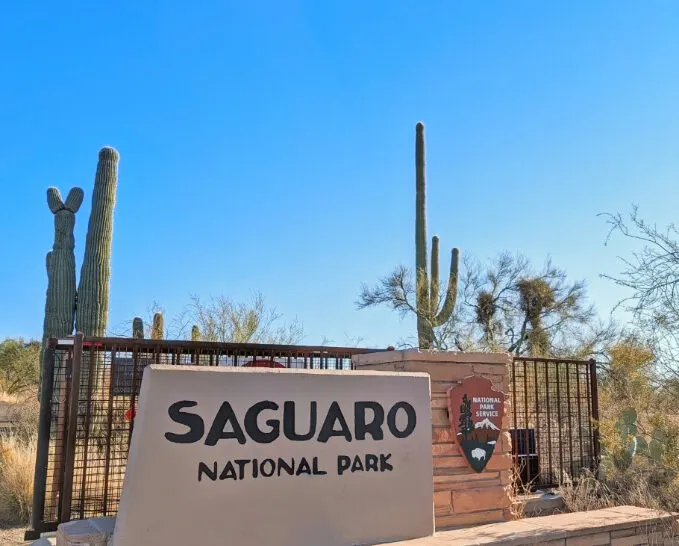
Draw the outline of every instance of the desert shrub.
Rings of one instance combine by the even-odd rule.
[[[656,373],[654,353],[650,348],[630,338],[610,349],[611,360],[601,375],[600,390],[600,434],[603,458],[598,476],[585,475],[576,483],[568,482],[561,487],[560,492],[569,511],[588,510],[619,505],[632,505],[647,508],[674,511],[679,510],[679,401],[670,384]]]
[[[14,435],[0,436],[0,522],[8,524],[20,524],[25,523],[29,520],[33,491],[33,478],[37,443],[35,435],[29,439]]]
[[[7,409],[7,417],[13,424],[13,434],[25,442],[30,442],[37,435],[38,427],[40,404],[36,397],[32,395],[19,400]]]
[[[0,343],[0,390],[10,395],[17,394],[22,394],[28,391],[35,391],[39,382],[40,358],[40,343],[33,341],[26,342],[20,338],[16,339],[8,338]]]

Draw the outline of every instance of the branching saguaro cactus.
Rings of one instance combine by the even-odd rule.
[[[76,321],[76,330],[88,336],[105,336],[108,314],[111,252],[113,223],[113,215],[118,178],[118,168],[119,154],[114,148],[105,147],[100,150],[94,185],[91,210],[88,227],[85,249],[78,290]]]
[[[72,188],[64,203],[57,188],[49,188],[47,192],[48,206],[55,216],[55,240],[53,249],[47,256],[48,285],[46,299],[43,339],[41,354],[41,381],[43,356],[49,336],[67,336],[73,334],[74,320],[76,330],[90,336],[101,336],[105,335],[108,311],[111,244],[113,215],[117,178],[118,152],[112,148],[107,147],[100,149],[86,241],[85,254],[80,277],[80,283],[76,292],[76,281],[73,231],[75,223],[75,214],[81,206],[84,195],[81,188]]]
[[[74,237],[75,215],[82,203],[84,194],[81,188],[72,188],[64,202],[57,188],[51,187],[47,191],[47,200],[49,208],[54,215],[55,230],[53,247],[46,257],[48,281],[46,300],[44,331],[45,336],[63,336],[72,335],[75,312],[76,286],[75,258],[74,252],[75,242]]]
[[[432,237],[431,270],[431,278],[428,269],[427,228],[426,215],[426,171],[424,125],[420,121],[416,126],[416,148],[415,152],[416,174],[416,263],[417,319],[419,349],[431,349],[434,338],[434,328],[443,325],[451,318],[456,302],[458,282],[459,252],[458,248],[452,248],[451,264],[447,290],[442,307],[439,310],[440,300],[439,254],[439,240],[437,236]]]
[[[43,332],[43,339],[40,358],[41,364],[48,338],[52,336],[59,337],[72,335],[74,322],[76,293],[76,278],[74,249],[75,245],[74,233],[75,215],[82,203],[84,195],[83,190],[77,187],[70,190],[64,203],[58,189],[51,186],[47,191],[47,201],[49,208],[54,215],[54,241],[52,250],[46,254],[46,262],[48,281]]]

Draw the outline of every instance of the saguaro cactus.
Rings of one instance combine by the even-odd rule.
[[[43,332],[43,340],[40,359],[41,363],[48,338],[52,336],[59,337],[72,335],[75,311],[76,278],[74,248],[75,244],[74,236],[75,216],[82,203],[84,195],[83,190],[77,187],[70,190],[64,203],[58,189],[50,186],[47,191],[47,201],[49,208],[54,215],[54,241],[52,250],[46,254],[46,262],[48,281]]]
[[[162,313],[158,312],[153,314],[153,319],[151,335],[151,339],[160,340],[164,339],[164,321]]]
[[[132,325],[132,338],[143,339],[144,337],[144,327],[143,320],[139,317],[134,317]]]
[[[71,335],[73,328],[75,309],[76,279],[74,250],[75,242],[74,238],[75,214],[79,209],[83,200],[83,191],[79,188],[72,188],[64,202],[57,188],[51,187],[47,191],[47,200],[49,208],[54,215],[55,230],[53,247],[46,257],[46,262],[48,278],[44,327],[45,336],[64,336]]]
[[[119,154],[115,149],[108,147],[100,149],[93,192],[92,204],[87,233],[86,244],[77,296],[76,330],[90,336],[105,336],[108,315],[111,249],[112,241],[113,215],[118,177],[118,168]]]
[[[416,224],[415,228],[416,248],[416,282],[418,319],[417,324],[419,345],[420,349],[431,349],[434,336],[433,328],[440,326],[451,318],[456,302],[458,281],[459,251],[456,247],[452,249],[451,264],[447,290],[443,305],[439,311],[439,293],[440,289],[439,266],[439,239],[436,235],[432,239],[431,270],[431,279],[429,276],[427,260],[428,256],[426,214],[426,169],[424,127],[423,123],[418,122],[416,126],[416,147],[415,151],[416,173]]]

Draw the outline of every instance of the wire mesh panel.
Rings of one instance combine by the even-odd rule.
[[[52,382],[44,386],[41,411],[45,416],[38,448],[35,485],[36,497],[32,527],[26,537],[34,537],[37,531],[53,530],[60,521],[116,514],[127,463],[127,456],[137,408],[139,391],[144,370],[150,364],[218,366],[270,367],[327,370],[352,370],[351,355],[377,351],[370,349],[215,343],[114,338],[85,338],[79,335],[65,340],[52,340],[47,360],[53,365],[48,373]],[[44,470],[38,471],[42,459]]]
[[[598,404],[596,388],[596,365],[594,361],[582,361],[532,358],[515,358],[510,368],[510,386],[512,402],[511,425],[512,446],[515,466],[523,486],[532,489],[558,486],[570,479],[577,481],[583,470],[595,470],[599,456],[599,443],[596,422],[598,418]]]

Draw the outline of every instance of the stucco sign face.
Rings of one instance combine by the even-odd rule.
[[[432,534],[434,525],[429,375],[423,374],[315,371],[256,368],[218,368],[151,365],[145,369],[114,537],[113,546],[182,544],[258,546],[344,546],[405,540]]]
[[[487,379],[477,376],[467,378],[459,384],[448,391],[448,404],[450,423],[461,453],[466,458],[473,470],[480,473],[484,470],[494,451],[497,442],[500,436],[505,397],[503,393],[493,390],[491,382]]]

